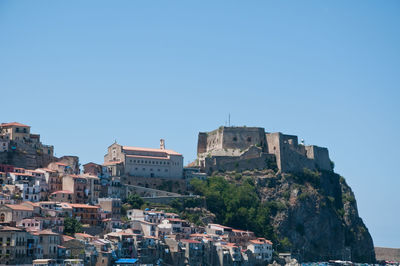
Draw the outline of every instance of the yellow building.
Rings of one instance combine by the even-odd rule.
[[[0,124],[0,134],[6,137],[7,139],[12,140],[17,140],[30,139],[30,126],[26,125],[16,122],[13,122],[9,123],[4,123]]]

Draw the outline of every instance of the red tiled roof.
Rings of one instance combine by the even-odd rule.
[[[81,233],[75,233],[75,236],[81,236],[85,238],[92,238],[95,236],[89,235],[91,234]]]
[[[65,190],[61,190],[53,192],[50,194],[50,195],[62,193],[69,194],[75,194],[71,191]]]
[[[56,233],[55,233],[50,230],[43,230],[36,233],[39,235],[60,235]]]
[[[126,157],[133,158],[148,159],[166,160],[170,159],[167,157],[160,157],[152,156],[136,155],[126,155]]]
[[[177,218],[166,218],[166,220],[174,222],[185,222],[187,221]]]
[[[69,166],[67,164],[59,162],[56,162],[55,164],[63,166]]]
[[[190,237],[205,237],[209,236],[206,234],[197,233],[193,234],[190,234]]]
[[[224,245],[228,246],[233,247],[237,247],[239,246],[235,243],[227,243]]]
[[[251,240],[248,242],[255,244],[261,244],[259,245],[263,244],[267,244],[272,245],[272,242],[268,240],[262,238],[258,238],[260,239]]]
[[[34,208],[30,207],[23,205],[19,204],[21,205],[6,204],[4,205],[14,210],[27,211],[33,211],[33,209]]]
[[[19,176],[32,176],[32,174],[28,173],[21,173],[15,172],[11,172],[8,174],[13,174]]]
[[[64,235],[62,235],[62,239],[64,243],[65,242],[75,239],[75,238],[70,236]]]
[[[123,150],[136,151],[154,152],[161,153],[165,153],[171,155],[181,155],[181,154],[176,152],[172,150],[163,149],[149,148],[136,147],[126,146],[122,146]]]
[[[24,127],[31,127],[27,125],[26,125],[16,122],[12,122],[8,123],[2,123],[0,126],[3,127],[15,126]]]

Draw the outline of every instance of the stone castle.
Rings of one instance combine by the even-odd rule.
[[[236,170],[241,171],[251,169],[277,168],[282,172],[299,172],[306,168],[313,170],[318,170],[333,171],[333,165],[329,157],[329,153],[327,148],[310,145],[298,144],[298,136],[282,134],[281,132],[271,133],[265,132],[265,128],[255,127],[222,127],[210,132],[200,132],[198,137],[197,156],[196,165],[200,167],[203,171],[209,174],[215,171],[231,171]]]

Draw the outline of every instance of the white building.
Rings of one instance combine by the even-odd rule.
[[[250,240],[247,246],[247,249],[251,251],[256,259],[258,260],[269,261],[272,259],[273,248],[272,247],[272,242],[263,238],[256,238],[258,239]]]
[[[183,155],[174,151],[165,149],[164,141],[160,140],[160,149],[123,146],[115,143],[108,147],[108,152],[104,158],[104,164],[108,165],[113,162],[122,162],[124,168],[123,173],[127,175],[141,177],[147,177],[170,178],[178,179],[183,178]]]

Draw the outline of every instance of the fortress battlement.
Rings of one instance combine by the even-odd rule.
[[[282,172],[298,172],[306,168],[313,170],[320,170],[333,171],[327,148],[310,145],[299,144],[297,136],[284,134],[279,132],[273,133],[265,132],[265,129],[260,127],[222,127],[210,132],[200,132],[198,138],[197,156],[198,155],[197,163],[205,172],[210,173],[214,171],[227,170],[243,170],[255,168],[267,168],[274,164]]]

